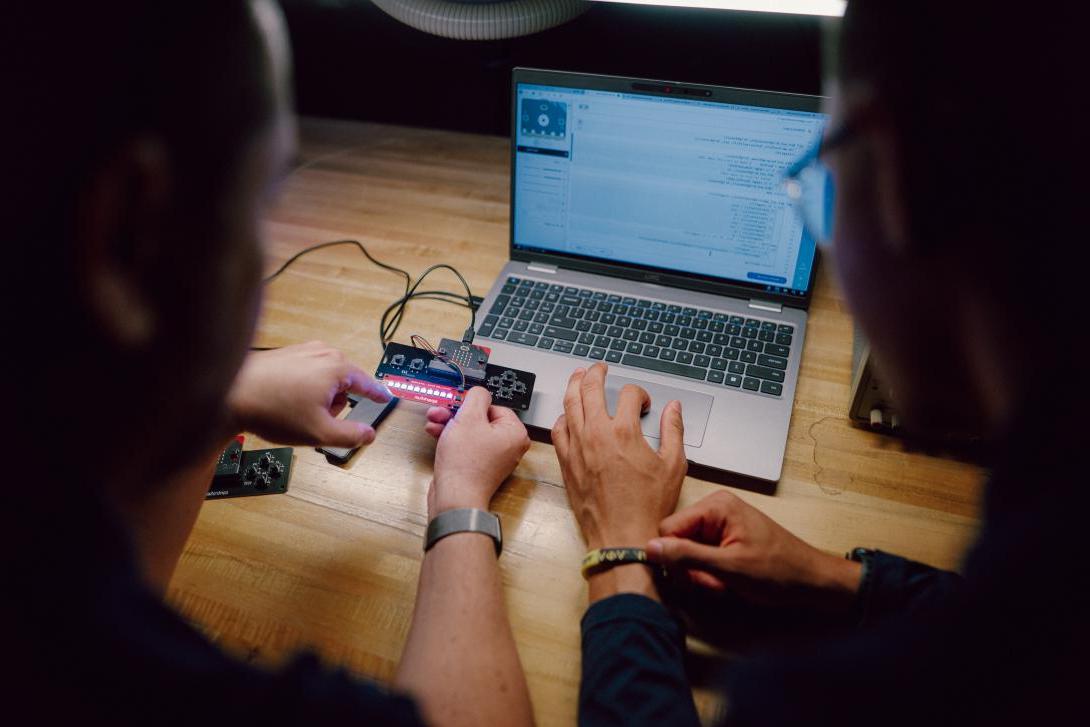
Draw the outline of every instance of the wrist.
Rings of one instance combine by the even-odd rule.
[[[250,423],[252,418],[248,413],[249,409],[243,395],[232,390],[228,395],[226,402],[226,420],[225,422],[226,430],[234,434],[241,432],[251,431]]]
[[[811,586],[816,595],[819,606],[831,611],[837,612],[849,610],[854,607],[861,582],[862,570],[861,563],[819,551],[819,556],[814,568]]]
[[[629,563],[613,567],[591,575],[587,578],[588,586],[588,596],[590,604],[621,593],[632,593],[646,596],[656,601],[660,600],[659,595],[650,566],[640,563]]]
[[[437,498],[433,505],[429,510],[429,520],[446,511],[458,509],[474,509],[488,511],[490,503],[487,499],[467,497],[452,497],[448,499],[443,499]]]
[[[471,509],[488,510],[491,498],[491,492],[487,493],[480,491],[479,483],[469,483],[460,486],[457,482],[440,481],[437,477],[431,484],[433,495],[429,503],[429,519],[433,518],[439,514],[448,510],[459,509]]]
[[[588,550],[592,550],[604,548],[617,548],[622,547],[645,548],[648,541],[659,536],[657,526],[652,525],[648,526],[635,526],[627,528],[614,528],[607,530],[588,528],[584,529]]]

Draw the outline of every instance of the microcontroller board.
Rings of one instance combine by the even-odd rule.
[[[461,406],[465,392],[475,386],[483,386],[491,392],[494,404],[521,411],[529,408],[535,378],[535,374],[481,361],[487,361],[488,349],[471,346],[472,350],[451,351],[453,355],[445,361],[428,350],[396,343],[388,343],[375,375],[393,395],[399,398],[455,409]]]

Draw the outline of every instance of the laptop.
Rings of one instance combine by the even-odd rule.
[[[631,382],[649,391],[653,407],[641,421],[644,436],[657,448],[661,410],[671,398],[682,401],[686,455],[691,463],[769,481],[780,478],[817,260],[815,241],[806,233],[782,185],[784,171],[819,140],[827,119],[818,97],[672,82],[518,68],[513,72],[511,168],[510,259],[487,294],[478,317],[477,343],[492,348],[492,359],[536,374],[535,394],[522,418],[528,426],[550,429],[561,412],[566,383],[573,370],[601,361],[608,362],[607,401],[612,413],[621,387]]]

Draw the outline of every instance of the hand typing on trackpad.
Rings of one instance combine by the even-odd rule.
[[[713,401],[711,396],[691,391],[611,374],[607,375],[605,392],[607,408],[611,416],[615,415],[620,390],[627,384],[633,384],[646,390],[650,396],[650,408],[641,414],[641,429],[645,437],[660,438],[660,425],[662,410],[670,400],[679,400],[682,404],[682,414],[684,425],[684,443],[689,446],[700,446],[702,442]]]

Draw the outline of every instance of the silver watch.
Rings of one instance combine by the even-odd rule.
[[[427,528],[424,549],[425,553],[429,550],[440,540],[449,535],[464,532],[472,532],[481,533],[489,536],[493,539],[497,558],[502,553],[502,533],[500,519],[496,514],[482,510],[469,508],[444,511],[431,520]]]

